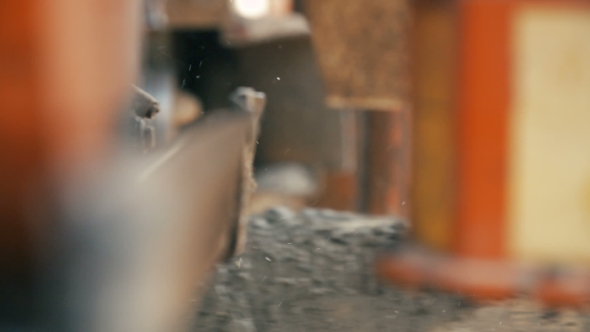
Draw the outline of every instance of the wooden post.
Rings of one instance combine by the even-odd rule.
[[[403,109],[396,112],[388,112],[376,111],[368,112],[367,164],[366,168],[367,176],[367,211],[374,214],[389,214],[408,218],[410,203],[409,198],[410,178],[410,136],[411,122],[409,109]]]

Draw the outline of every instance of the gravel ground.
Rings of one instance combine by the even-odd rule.
[[[251,220],[248,232],[248,244],[244,254],[218,267],[213,283],[206,292],[195,319],[193,331],[230,331],[234,332],[291,331],[488,331],[590,331],[590,321],[586,315],[572,311],[547,311],[524,299],[520,299],[495,305],[481,306],[470,305],[459,296],[434,292],[404,290],[393,286],[380,284],[373,275],[372,262],[376,251],[395,246],[404,231],[403,222],[390,218],[375,218],[331,211],[307,209],[298,215],[285,208],[275,208]]]

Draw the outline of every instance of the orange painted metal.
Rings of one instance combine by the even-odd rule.
[[[440,254],[417,247],[403,247],[395,253],[383,255],[376,263],[377,274],[382,279],[395,282],[411,288],[439,289],[447,292],[461,294],[478,301],[501,300],[512,297],[524,291],[520,283],[527,271],[515,265],[499,260],[485,261]]]
[[[551,307],[573,307],[578,308],[587,307],[590,303],[590,271],[581,269],[566,269],[562,270],[545,272],[538,284],[532,295],[536,299],[541,302],[546,304]]]
[[[456,4],[458,21],[457,32],[458,53],[457,110],[455,119],[457,156],[457,179],[455,221],[452,230],[454,236],[452,252],[446,255],[414,247],[405,247],[393,253],[387,254],[377,260],[376,269],[381,278],[412,287],[425,287],[460,293],[478,300],[502,299],[521,294],[529,295],[550,307],[566,306],[578,308],[587,307],[590,303],[590,269],[566,267],[549,269],[545,266],[527,266],[510,261],[507,255],[506,209],[508,152],[508,129],[511,104],[511,28],[512,14],[525,5],[589,9],[590,1],[520,0],[459,0]]]
[[[508,131],[511,102],[511,74],[512,14],[522,6],[527,5],[559,7],[574,7],[587,8],[590,4],[586,1],[577,1],[526,0],[520,1],[500,0],[496,1],[478,0],[463,0],[458,2],[458,66],[459,70],[458,77],[457,143],[458,155],[456,214],[457,223],[455,227],[454,252],[459,255],[484,259],[505,257],[507,248],[506,210],[508,151],[509,138]]]
[[[454,243],[454,251],[459,255],[482,258],[499,258],[505,256],[505,206],[507,154],[507,120],[510,95],[509,68],[509,17],[510,1],[465,0],[458,3],[459,17],[459,78],[458,112],[457,116],[458,174],[457,201],[457,222]]]
[[[524,0],[520,1],[502,0],[493,1],[483,0],[460,0],[457,5],[458,13],[458,86],[457,135],[456,139],[458,152],[457,202],[454,253],[465,256],[483,258],[498,258],[506,256],[506,210],[508,151],[508,129],[511,104],[511,73],[512,15],[519,7],[527,5],[576,8],[587,8],[590,4],[586,1]]]
[[[437,289],[452,293],[457,293],[479,302],[484,302],[508,299],[520,295],[524,295],[532,297],[547,307],[568,307],[580,309],[588,307],[590,303],[590,269],[580,269],[563,268],[549,269],[523,265],[503,259],[472,259],[445,254],[443,255],[414,246],[405,246],[392,253],[382,255],[376,262],[376,270],[379,278],[412,288]]]

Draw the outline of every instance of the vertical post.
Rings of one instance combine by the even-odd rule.
[[[98,0],[86,1],[57,0],[53,1],[21,0],[0,0],[0,103],[3,112],[0,126],[0,272],[28,273],[37,252],[35,236],[47,236],[43,229],[51,226],[47,209],[54,196],[49,194],[48,183],[57,178],[70,176],[74,172],[85,171],[106,155],[111,145],[118,111],[127,98],[135,75],[139,46],[140,10],[139,1]]]
[[[367,167],[367,211],[374,214],[391,214],[403,217],[409,217],[410,153],[410,110],[405,108],[391,112],[373,111],[368,112]]]
[[[36,34],[39,28],[38,15],[36,8],[37,1],[32,0],[0,1],[0,103],[3,111],[0,126],[0,271],[4,274],[21,273],[30,267],[31,259],[31,227],[27,220],[33,211],[26,211],[25,202],[32,198],[41,189],[34,186],[42,173],[43,163],[40,116],[40,106],[38,98],[39,86],[37,78],[39,66],[37,56],[38,48]]]
[[[507,151],[507,123],[510,85],[509,76],[509,40],[510,28],[509,15],[510,1],[463,0],[459,2],[459,69],[459,87],[457,125],[458,171],[457,204],[457,222],[454,242],[456,254],[481,258],[502,258],[505,253],[505,206]]]
[[[414,104],[413,115],[412,156],[412,188],[411,192],[412,212],[412,228],[414,237],[420,242],[434,250],[451,251],[455,224],[455,182],[456,150],[454,137],[455,131],[456,57],[456,26],[455,1],[418,0],[414,4],[414,27],[412,36]]]

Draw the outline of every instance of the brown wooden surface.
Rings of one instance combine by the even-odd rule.
[[[410,159],[409,150],[411,121],[408,109],[398,112],[368,112],[366,174],[367,180],[367,209],[370,214],[391,214],[403,217],[408,217],[410,204],[409,198],[410,178]]]
[[[410,25],[409,8],[406,1],[398,0],[351,1],[331,0],[304,0],[304,8],[311,25],[313,42],[322,72],[327,92],[326,100],[329,106],[335,108],[350,107],[348,108],[393,111],[401,109],[407,101],[409,90],[407,33]]]
[[[322,190],[321,188],[322,193],[318,200],[310,204],[315,207],[326,208],[347,211],[357,211],[358,183],[357,175],[355,172],[337,171],[332,171],[325,174],[323,181],[324,183]]]
[[[222,0],[166,0],[166,9],[170,27],[174,29],[215,29],[220,27],[227,22],[230,13],[227,4],[230,2]]]
[[[453,3],[428,0],[415,2],[413,39],[415,100],[414,105],[413,155],[412,224],[415,237],[424,244],[440,250],[450,250],[455,217],[454,213],[455,191],[455,160],[456,156],[454,136],[455,125],[454,110],[454,95],[456,91],[456,42],[455,38],[456,26]]]

